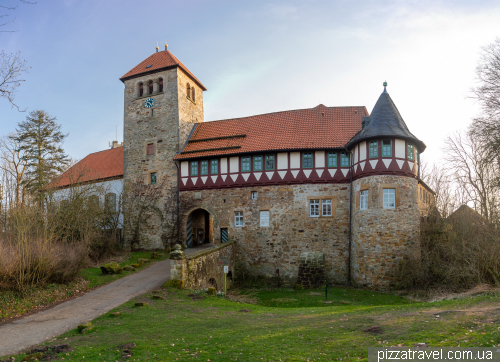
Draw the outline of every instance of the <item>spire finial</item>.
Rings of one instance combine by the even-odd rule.
[[[385,80],[383,84],[384,88],[384,93],[387,93],[386,86],[387,88],[387,83]]]
[[[157,40],[156,52],[160,51],[159,50],[158,42]]]
[[[165,39],[165,43],[164,47],[165,45],[165,49],[166,51],[168,47],[167,40],[167,39]]]

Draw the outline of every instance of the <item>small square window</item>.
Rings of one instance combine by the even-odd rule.
[[[269,225],[269,221],[270,215],[269,211],[260,211],[260,226],[263,227],[268,227]]]
[[[383,140],[382,143],[382,157],[392,157],[392,140]]]
[[[348,153],[341,153],[341,167],[349,167],[349,158]]]
[[[198,162],[196,161],[192,161],[191,164],[191,176],[198,176]]]
[[[258,193],[256,191],[252,191],[254,192],[251,192],[251,198],[252,200],[256,200],[257,198]]]
[[[360,209],[363,210],[367,209],[368,207],[368,190],[364,190],[360,192]]]
[[[214,175],[218,174],[218,160],[216,159],[212,160],[211,161],[211,174]]]
[[[337,153],[335,152],[329,152],[328,155],[328,167],[337,167]]]
[[[394,209],[395,207],[395,189],[383,189],[383,208],[390,209]]]
[[[265,169],[268,170],[274,170],[275,168],[275,155],[266,155],[265,158]]]
[[[208,175],[208,160],[204,160],[202,161],[201,162],[201,175]]]
[[[377,158],[378,156],[378,142],[376,141],[372,141],[370,142],[369,143],[369,158]]]
[[[151,144],[147,144],[147,155],[154,155],[154,143],[149,143]]]
[[[250,161],[250,157],[248,156],[244,156],[246,157],[241,157],[241,171],[244,172],[250,172],[251,170]]]
[[[332,200],[322,200],[322,216],[332,216]]]
[[[415,153],[414,149],[414,145],[410,143],[408,143],[407,146],[407,159],[413,161],[414,159]]]
[[[310,217],[319,217],[320,215],[320,200],[310,200]]]
[[[150,183],[151,185],[155,185],[157,182],[157,172],[153,172],[151,173],[150,174]]]
[[[313,166],[313,158],[312,153],[308,152],[307,153],[303,153],[303,168],[312,168]]]
[[[243,212],[241,211],[235,211],[235,226],[238,227],[242,227],[243,225]]]
[[[263,157],[261,156],[254,156],[253,159],[254,164],[253,165],[253,170],[256,171],[262,171],[263,167],[262,166]]]

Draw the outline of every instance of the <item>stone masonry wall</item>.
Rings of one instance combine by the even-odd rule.
[[[125,192],[133,180],[140,178],[148,185],[150,172],[158,172],[157,184],[163,184],[163,196],[158,199],[157,206],[159,210],[163,210],[166,196],[173,193],[177,186],[177,168],[173,159],[177,151],[181,149],[194,123],[203,121],[203,95],[201,89],[178,68],[174,68],[135,78],[125,81],[124,102],[124,186]],[[156,213],[151,213],[149,225],[142,228],[139,244],[134,246],[147,249],[163,248],[162,232],[162,218]],[[141,81],[146,85],[151,79],[156,83],[161,76],[164,89],[162,93],[157,92],[159,86],[155,85],[156,93],[138,97],[138,85]],[[127,224],[129,208],[125,203],[124,208],[125,221],[124,230],[125,242],[129,247],[132,233],[131,227]],[[196,85],[196,103],[186,97],[186,83],[189,79],[191,86]],[[155,100],[155,106],[149,109],[144,107],[144,101],[150,97]],[[147,147],[148,143],[154,143],[155,150],[154,155],[147,155]]]
[[[382,175],[362,178],[353,182],[353,204],[352,231],[352,259],[351,263],[353,284],[357,286],[365,286],[377,289],[385,289],[391,286],[395,279],[399,263],[403,260],[404,256],[413,253],[420,256],[420,243],[419,238],[420,212],[417,201],[417,180],[409,177]],[[382,188],[394,188],[396,192],[396,209],[383,209],[382,204]],[[360,210],[359,192],[363,190],[369,190],[368,210]]]
[[[304,252],[324,252],[325,273],[331,282],[342,283],[347,282],[349,207],[349,184],[310,184],[308,185],[295,185],[221,189],[201,191],[201,199],[194,200],[194,191],[181,191],[181,198],[190,199],[189,203],[196,202],[199,206],[214,215],[213,231],[216,239],[220,239],[220,228],[228,228],[229,238],[236,241],[237,262],[247,270],[257,275],[276,276],[275,270],[280,268],[280,276],[292,286],[298,277],[299,255]],[[309,217],[309,203],[310,199],[331,199],[333,204],[333,215],[329,217]],[[260,211],[270,211],[270,227],[260,227]],[[243,211],[244,227],[234,227],[234,211]],[[251,191],[258,192],[256,201],[251,199]],[[183,226],[192,209],[183,216]]]

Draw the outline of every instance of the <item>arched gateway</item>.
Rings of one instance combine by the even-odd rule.
[[[205,209],[201,208],[196,208],[189,213],[187,218],[186,225],[186,247],[191,248],[210,243],[214,241],[214,215],[209,212]]]

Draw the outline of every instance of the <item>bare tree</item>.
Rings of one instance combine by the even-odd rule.
[[[0,97],[8,100],[16,109],[21,110],[14,101],[16,91],[22,82],[24,82],[23,76],[29,71],[25,60],[21,59],[20,52],[13,54],[8,54],[1,50],[0,57]]]
[[[8,137],[0,138],[0,159],[1,161],[0,166],[13,180],[15,185],[14,196],[16,205],[23,204],[25,193],[22,184],[27,167],[27,161],[23,158],[24,152],[19,149],[20,145],[19,142],[15,141],[16,135],[11,133]]]
[[[472,203],[478,212],[487,220],[491,222],[498,219],[498,197],[499,189],[497,179],[500,170],[497,163],[492,161],[488,150],[477,136],[475,138],[473,133],[468,132],[464,134],[458,133],[448,137],[445,142],[447,149],[445,160],[447,163],[445,170],[452,176],[457,188],[454,196],[456,201],[463,204]]]

